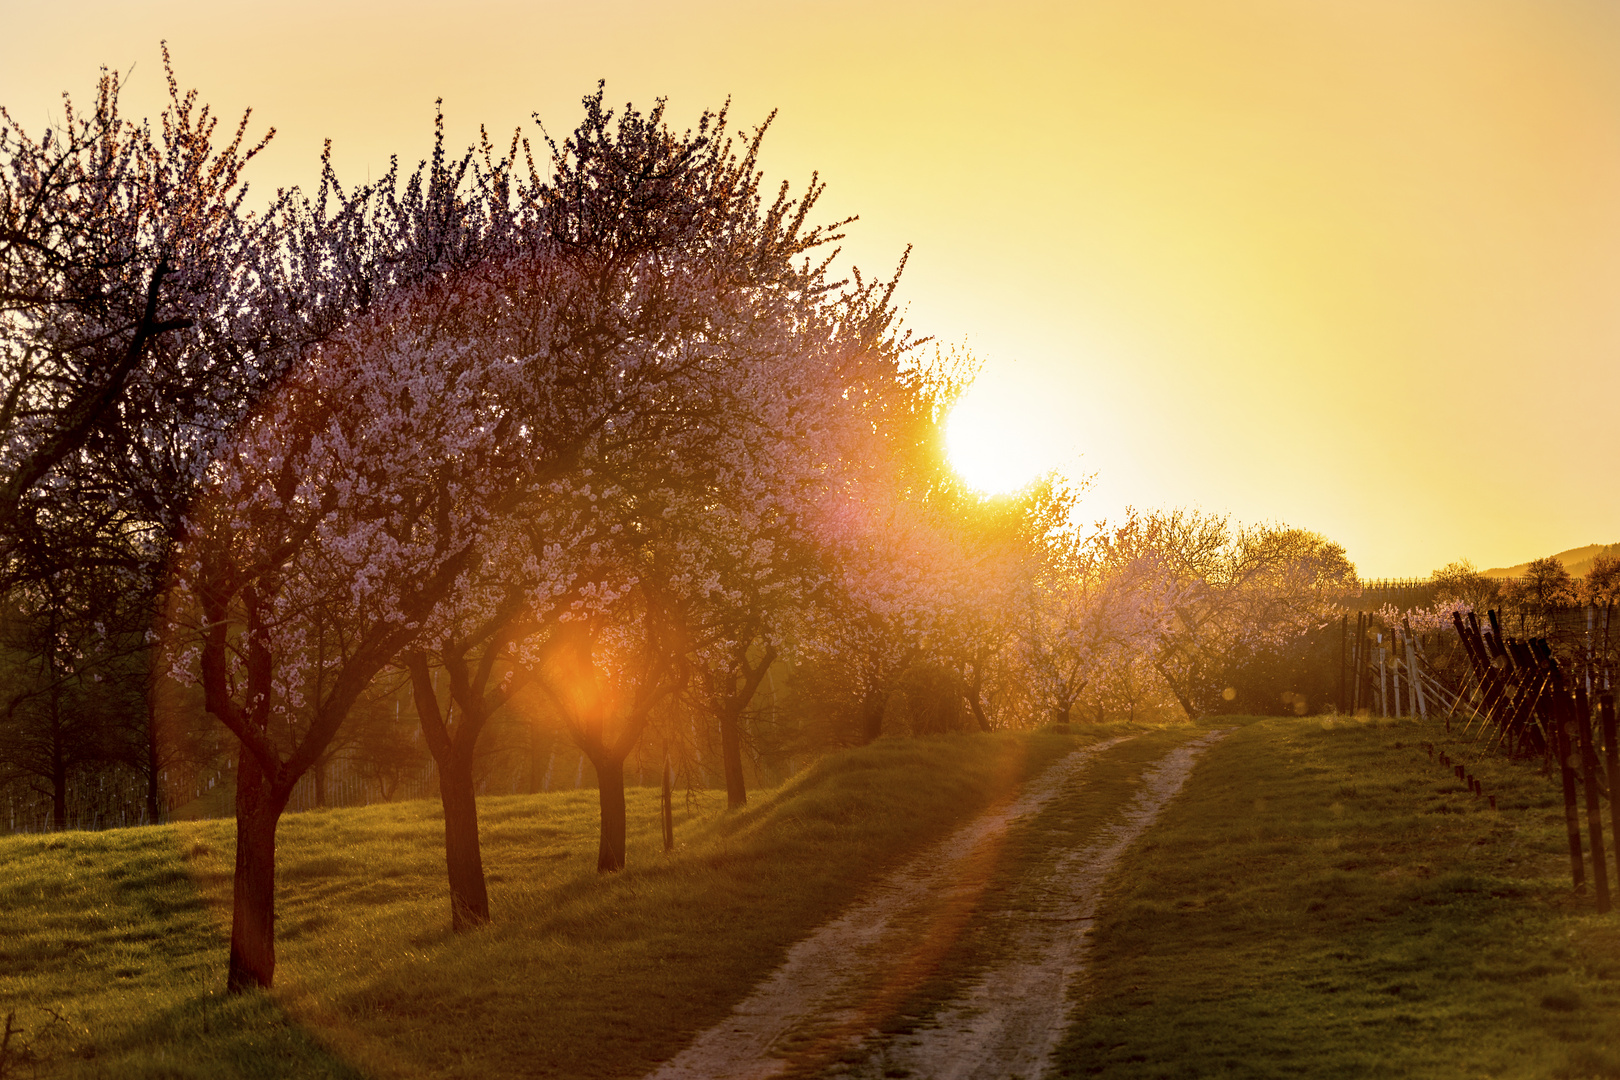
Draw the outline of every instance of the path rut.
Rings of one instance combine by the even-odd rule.
[[[1125,740],[1115,738],[1074,751],[1037,776],[1016,800],[980,816],[882,881],[871,895],[790,948],[784,963],[762,981],[726,1020],[700,1034],[685,1050],[650,1074],[647,1080],[748,1080],[818,1072],[838,1058],[837,1073],[852,1077],[908,1075],[920,1078],[1039,1077],[1066,1026],[1069,989],[1083,969],[1087,940],[1085,928],[1095,911],[1103,883],[1118,859],[1181,787],[1199,755],[1224,733],[1212,733],[1175,748],[1144,772],[1138,792],[1118,819],[1102,829],[1090,845],[1060,855],[1047,874],[1019,883],[1017,910],[988,913],[1017,920],[1002,961],[970,983],[923,1027],[887,1041],[873,1027],[955,939],[968,919],[987,914],[977,910],[1000,844],[1011,825],[1040,811],[1082,778],[1095,756]]]

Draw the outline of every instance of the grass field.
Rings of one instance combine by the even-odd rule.
[[[1076,744],[1114,732],[1086,729],[1081,734],[890,740],[825,761],[731,815],[717,795],[681,809],[675,855],[660,852],[652,791],[632,790],[630,870],[595,875],[595,792],[492,798],[480,803],[495,925],[465,939],[449,935],[438,806],[427,802],[291,815],[280,831],[279,969],[274,993],[229,999],[221,993],[232,842],[229,822],[0,839],[0,1006],[26,1033],[10,1044],[0,1077],[32,1076],[23,1043],[40,1055],[39,1075],[74,1077],[636,1077],[727,1011],[797,938],[860,894],[882,871],[1010,791],[1022,777]],[[1501,808],[1492,812],[1421,750],[1422,741],[1447,742],[1440,725],[1388,727],[1294,718],[1245,721],[1207,753],[1185,790],[1124,861],[1095,924],[1090,970],[1077,995],[1077,1022],[1059,1051],[1061,1075],[1116,1077],[1620,1077],[1620,912],[1602,918],[1570,892],[1559,788],[1534,768],[1487,760],[1475,769]],[[1141,731],[1097,759],[1086,784],[1011,832],[984,896],[991,906],[1017,905],[1020,880],[1063,847],[1084,843],[1131,794],[1146,766],[1199,727]],[[896,1032],[918,1023],[996,953],[1001,926],[972,918],[884,1025]]]
[[[606,877],[595,874],[595,791],[486,799],[479,808],[495,925],[468,938],[449,935],[439,807],[431,801],[288,816],[278,833],[278,983],[272,994],[229,999],[222,995],[233,826],[226,822],[0,839],[0,1012],[13,1012],[25,1034],[8,1048],[12,1069],[26,1041],[48,1075],[128,1077],[629,1076],[672,1054],[692,1032],[718,1020],[794,939],[853,899],[877,874],[1012,790],[1027,773],[1096,733],[1079,736],[981,736],[889,741],[825,760],[737,814],[722,813],[723,793],[680,809],[674,856],[661,852],[654,791],[632,789],[629,870]]]
[[[1452,746],[1453,757],[1472,762],[1476,752],[1449,740],[1440,722],[1383,727],[1308,718],[1249,722],[1211,750],[1182,797],[1126,858],[1096,925],[1092,969],[1082,991],[1080,1018],[1060,1052],[1063,1075],[1111,1077],[1620,1077],[1620,912],[1596,916],[1593,901],[1572,894],[1559,786],[1533,766],[1490,760],[1473,767],[1500,807],[1493,812],[1422,750],[1422,741]]]

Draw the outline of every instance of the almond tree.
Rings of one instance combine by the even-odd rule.
[[[893,357],[850,328],[846,307],[825,313],[814,290],[795,296],[733,287],[702,293],[711,310],[703,349],[713,349],[718,365],[698,367],[681,383],[663,383],[648,417],[627,416],[615,424],[615,439],[596,445],[586,485],[571,492],[580,516],[587,496],[595,524],[589,544],[580,543],[574,600],[547,637],[523,647],[525,669],[536,674],[573,738],[596,767],[603,805],[599,870],[617,870],[624,865],[623,766],[661,703],[700,675],[703,694],[714,694],[733,659],[748,667],[744,686],[720,704],[740,712],[770,662],[783,604],[798,597],[814,578],[803,551],[809,537],[801,521],[833,467],[837,432],[848,422],[845,392],[856,378],[894,371]],[[729,774],[740,783],[740,759],[731,753]],[[757,643],[764,656],[748,657]]]
[[[1613,627],[1615,608],[1620,602],[1620,557],[1604,554],[1596,557],[1582,583],[1583,599],[1600,614],[1598,635],[1591,649],[1591,655],[1595,657],[1603,690],[1611,688],[1614,665],[1614,646]]]
[[[64,95],[65,125],[35,140],[2,109],[0,133],[0,538],[13,558],[17,541],[33,532],[50,533],[70,472],[75,490],[95,482],[99,495],[122,496],[143,464],[142,440],[153,426],[180,440],[238,412],[275,372],[265,359],[262,328],[243,333],[263,312],[253,300],[276,271],[270,258],[285,195],[263,216],[244,213],[242,173],[275,132],[250,145],[245,113],[228,143],[215,145],[217,120],[192,92],[181,95],[164,48],[170,98],[158,134],[119,115],[120,79],[104,69],[92,113],[82,115]]]
[[[956,507],[946,524],[952,552],[938,568],[940,586],[948,601],[938,646],[956,672],[960,692],[979,731],[993,731],[993,702],[1010,691],[1023,610],[1031,583],[1067,550],[1068,520],[1079,493],[1049,477],[1013,495],[982,497],[967,491],[950,492],[950,505]]]
[[[1085,540],[1071,535],[1060,539],[1051,558],[1029,576],[1017,647],[1033,694],[1056,723],[1069,723],[1075,704],[1102,673],[1150,652],[1164,628],[1168,584],[1154,550],[1133,544],[1141,524],[1134,518],[1112,531],[1102,528]]]
[[[169,101],[156,130],[119,114],[119,77],[103,70],[93,109],[84,114],[64,95],[65,124],[36,138],[0,109],[0,133],[0,586],[51,582],[40,593],[63,607],[48,617],[78,636],[76,651],[97,658],[101,686],[131,682],[146,692],[145,730],[127,720],[97,753],[143,737],[148,809],[155,821],[159,807],[159,775],[174,748],[161,745],[161,720],[154,707],[160,676],[145,644],[169,552],[210,438],[234,422],[284,363],[282,304],[260,302],[286,288],[286,269],[273,257],[292,198],[283,195],[263,215],[244,212],[244,171],[274,133],[252,144],[245,113],[229,140],[217,140],[217,120],[192,91],[181,94],[165,49]]]
[[[891,301],[895,280],[882,283],[857,283],[818,313],[803,311],[793,317],[793,348],[774,363],[755,367],[738,400],[749,420],[730,424],[726,458],[745,465],[730,472],[750,478],[747,484],[727,483],[707,491],[702,512],[692,516],[709,580],[685,605],[693,677],[690,698],[718,726],[729,809],[747,803],[742,757],[743,714],[790,639],[805,637],[806,614],[837,590],[837,541],[826,529],[826,507],[872,466],[865,453],[884,426],[884,416],[907,412],[915,403],[915,376],[905,364],[913,343],[896,333]]]
[[[209,467],[207,489],[190,517],[179,560],[175,618],[194,642],[178,667],[199,670],[208,708],[240,742],[236,781],[237,842],[229,989],[271,985],[274,971],[273,911],[276,826],[296,783],[324,753],[350,709],[378,673],[414,641],[475,565],[496,510],[516,487],[533,453],[507,408],[520,395],[524,357],[470,332],[465,319],[490,302],[496,279],[465,275],[397,293],[352,321],[348,329],[311,350],[263,405],[216,453]],[[447,291],[469,303],[445,303]]]
[[[145,667],[147,803],[156,818],[160,772],[177,748],[162,743],[162,664],[143,655],[171,552],[216,446],[298,355],[388,290],[474,260],[468,248],[487,247],[504,222],[489,203],[454,190],[472,162],[444,163],[441,136],[432,171],[422,168],[400,188],[396,169],[382,183],[345,193],[328,166],[313,202],[282,191],[261,214],[245,212],[244,169],[271,138],[249,145],[246,114],[227,143],[216,142],[217,120],[193,91],[181,94],[165,48],[170,100],[156,130],[119,115],[119,79],[104,70],[93,114],[82,115],[67,101],[65,127],[35,140],[8,117],[0,135],[0,518],[0,582],[67,577],[101,584],[72,598],[81,609],[92,593],[116,598],[80,621],[98,623],[102,639],[136,642],[133,658]]]
[[[811,664],[837,671],[854,700],[852,741],[865,744],[883,735],[883,717],[904,673],[922,657],[942,621],[944,609],[936,573],[950,554],[927,504],[907,499],[892,486],[864,483],[859,488],[843,490],[821,525],[831,583],[825,598],[801,618],[800,656]]]
[[[913,358],[921,342],[901,337],[890,347],[909,362],[884,383],[862,387],[848,395],[851,416],[838,451],[839,468],[832,476],[811,519],[811,531],[825,567],[826,583],[796,621],[798,678],[813,677],[830,710],[833,698],[845,699],[845,730],[832,734],[835,742],[867,743],[881,736],[886,709],[907,669],[925,655],[940,631],[949,606],[942,584],[955,553],[949,540],[954,481],[945,460],[942,419],[960,387],[959,374],[948,362],[919,363]],[[874,322],[886,331],[892,323],[891,284],[874,310]]]
[[[524,429],[541,454],[503,527],[507,541],[526,545],[531,562],[568,567],[553,592],[514,572],[523,559],[484,558],[475,592],[458,599],[446,624],[430,628],[406,661],[444,794],[454,925],[463,929],[488,920],[471,779],[473,749],[490,716],[527,680],[539,676],[576,741],[596,765],[603,792],[602,869],[623,866],[623,764],[658,703],[684,682],[689,605],[730,550],[703,533],[727,507],[754,524],[783,517],[769,506],[784,488],[766,472],[810,452],[802,429],[820,422],[819,403],[802,400],[800,371],[829,371],[827,322],[820,312],[828,288],[824,266],[792,262],[833,237],[804,223],[821,187],[792,200],[785,186],[765,205],[756,164],[763,126],[746,142],[728,136],[724,114],[704,114],[696,131],[677,136],[664,126],[662,102],[648,114],[607,110],[601,90],[585,100],[585,118],[562,144],[551,143],[550,175],[543,179],[531,163],[527,182],[514,188],[517,257],[490,320],[548,359],[530,370],[522,401]],[[840,303],[842,333],[866,332],[869,287]],[[612,654],[629,669],[604,668],[596,637],[604,633],[641,644]],[[529,275],[524,261],[541,249],[571,277]],[[432,693],[431,668],[447,669],[448,699]],[[582,703],[573,693],[575,681],[595,687]]]
[[[1517,614],[1517,629],[1522,636],[1559,637],[1555,612],[1576,603],[1579,590],[1577,582],[1556,555],[1534,560],[1529,564],[1523,576],[1503,582],[1501,599],[1505,617],[1511,612]]]
[[[1233,529],[1226,519],[1183,510],[1142,516],[1117,534],[1118,550],[1151,554],[1158,564],[1164,598],[1163,627],[1154,646],[1154,667],[1191,720],[1213,709],[1230,673],[1241,659],[1257,650],[1275,648],[1333,616],[1336,603],[1359,585],[1342,547],[1311,531],[1272,525]]]

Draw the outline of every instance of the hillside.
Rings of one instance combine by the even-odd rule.
[[[1593,544],[1571,549],[1558,553],[1555,557],[1559,559],[1571,574],[1578,577],[1586,575],[1596,556],[1603,554],[1620,557],[1620,543],[1612,544]],[[1526,573],[1530,564],[1526,562],[1512,566],[1486,569],[1481,572],[1485,577],[1501,579],[1518,577]]]
[[[482,798],[478,808],[494,925],[464,939],[450,934],[440,807],[428,800],[288,814],[278,836],[277,978],[271,995],[223,995],[234,840],[230,820],[0,838],[0,1018],[14,1012],[25,1060],[37,1053],[40,1075],[115,1077],[361,1077],[635,1076],[675,1053],[696,1029],[722,1019],[739,993],[767,973],[790,943],[850,903],[882,873],[1014,790],[1032,772],[1101,732],[1076,735],[1011,733],[890,740],[825,758],[776,790],[754,792],[744,812],[726,813],[723,792],[676,797],[676,852],[660,851],[656,788],[629,789],[630,867],[611,877],[596,874],[596,791]]]

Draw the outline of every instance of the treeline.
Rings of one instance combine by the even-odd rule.
[[[648,778],[724,783],[732,807],[745,803],[749,772],[780,775],[796,756],[896,733],[914,734],[1233,707],[1232,672],[1297,642],[1356,582],[1342,549],[1313,533],[1183,512],[1143,514],[1084,532],[1071,524],[1076,493],[1051,479],[1012,497],[984,498],[962,487],[944,461],[941,420],[972,369],[901,327],[894,299],[898,278],[833,273],[840,224],[814,222],[821,186],[766,188],[757,161],[767,124],[738,135],[723,109],[676,133],[662,111],[609,110],[599,87],[569,137],[447,151],[441,123],[430,162],[349,187],[326,164],[316,193],[285,192],[249,213],[241,174],[258,151],[244,117],[230,138],[171,74],[169,107],[156,127],[119,116],[117,76],[103,74],[94,109],[35,140],[11,120],[0,136],[0,477],[5,699],[0,749],[8,789],[50,801],[54,825],[160,821],[174,804],[225,789],[238,825],[229,987],[271,984],[276,826],[284,811],[357,781],[385,798],[432,794],[443,802],[452,923],[459,931],[489,921],[475,800],[493,779],[544,786],[563,744],[601,794],[600,870],[625,865],[625,785]]]
[[[1524,641],[1543,639],[1564,672],[1598,690],[1612,689],[1620,660],[1620,642],[1616,638],[1615,615],[1620,603],[1620,557],[1605,551],[1594,556],[1584,575],[1574,576],[1556,555],[1531,561],[1523,575],[1512,578],[1487,577],[1467,560],[1459,560],[1435,571],[1427,587],[1429,595],[1414,604],[1387,604],[1376,612],[1380,623],[1391,630],[1405,626],[1434,646],[1429,660],[1458,686],[1469,672],[1467,657],[1453,630],[1452,612],[1474,613],[1484,626],[1493,612],[1503,637]]]

